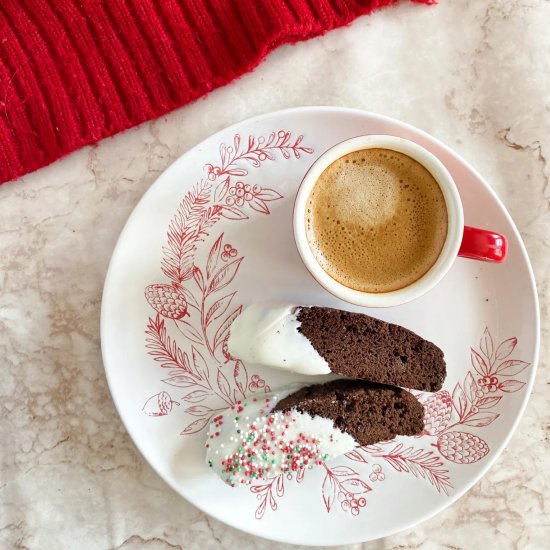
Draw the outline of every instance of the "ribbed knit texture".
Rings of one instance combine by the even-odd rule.
[[[160,115],[191,101],[253,68],[274,48],[283,43],[306,39],[348,23],[358,16],[396,2],[396,0],[0,0],[0,182],[8,181],[45,165],[78,148]],[[431,5],[435,0],[411,0]]]

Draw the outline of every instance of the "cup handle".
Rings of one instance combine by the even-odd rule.
[[[506,237],[500,234],[494,232],[472,227],[465,226],[461,245],[457,256],[483,261],[501,263],[506,259],[508,246]]]

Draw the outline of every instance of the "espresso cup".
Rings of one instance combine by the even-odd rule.
[[[457,256],[489,262],[503,262],[506,256],[507,242],[505,237],[497,233],[473,227],[464,226],[464,216],[462,203],[455,183],[447,170],[440,160],[424,148],[410,140],[388,135],[367,135],[353,138],[342,142],[329,149],[316,160],[305,175],[298,190],[295,202],[293,220],[294,235],[298,251],[306,267],[313,277],[328,291],[340,299],[356,305],[370,307],[385,307],[399,305],[418,298],[436,286],[451,268]],[[412,282],[394,290],[377,292],[358,290],[337,280],[323,268],[313,249],[306,225],[310,210],[310,196],[323,173],[335,162],[350,154],[370,149],[385,151],[391,156],[394,152],[405,156],[420,164],[431,176],[430,181],[435,180],[443,196],[447,217],[446,233],[442,237],[442,245],[440,251],[432,265],[421,275]],[[356,241],[357,252],[361,254],[361,240]],[[345,200],[354,201],[353,195]],[[384,244],[382,239],[380,246]]]

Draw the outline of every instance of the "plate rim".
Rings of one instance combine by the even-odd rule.
[[[500,208],[516,237],[523,262],[527,268],[534,308],[534,328],[535,332],[533,356],[530,373],[518,412],[506,435],[477,474],[460,490],[450,496],[442,503],[421,517],[375,537],[363,538],[352,537],[334,544],[353,544],[377,540],[403,532],[430,519],[455,503],[486,475],[500,457],[503,451],[511,441],[524,414],[534,386],[540,353],[540,307],[534,273],[525,244],[515,223],[501,199],[477,169],[440,139],[413,125],[396,118],[362,109],[325,105],[321,106],[299,106],[267,112],[242,119],[211,134],[182,153],[160,173],[143,194],[126,220],[112,251],[105,277],[102,292],[100,318],[100,341],[102,361],[111,398],[122,423],[133,444],[148,464],[171,489],[202,512],[228,526],[239,531],[271,541],[283,543],[310,546],[332,546],[333,544],[320,544],[300,539],[289,540],[279,536],[265,536],[253,529],[230,524],[227,518],[207,510],[199,503],[189,497],[166,476],[149,456],[147,450],[137,442],[125,419],[122,406],[116,396],[113,380],[109,372],[106,345],[106,304],[114,275],[113,261],[121,248],[132,223],[146,203],[148,198],[161,183],[162,178],[169,172],[174,171],[187,155],[200,148],[208,141],[220,134],[233,131],[243,125],[290,114],[300,114],[308,112],[332,113],[374,119],[409,130],[435,143],[449,155],[467,167],[479,180]]]

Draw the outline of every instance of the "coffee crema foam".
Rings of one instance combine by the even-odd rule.
[[[426,168],[407,155],[392,150],[376,148],[352,152],[340,158],[326,168],[315,184],[309,196],[305,217],[306,233],[310,248],[319,264],[333,279],[350,288],[365,292],[380,293],[401,289],[421,278],[434,264],[441,253],[447,234],[448,216],[443,194],[437,182]]]

